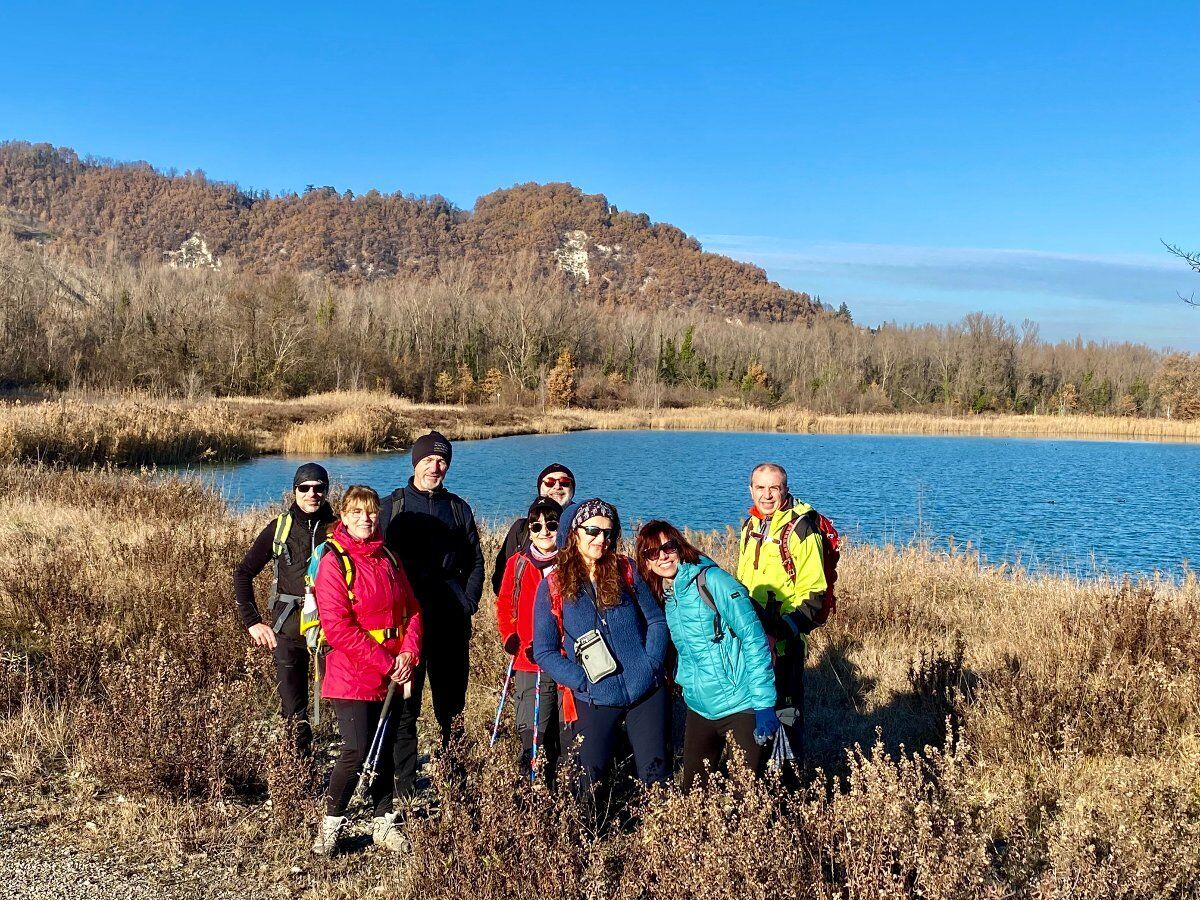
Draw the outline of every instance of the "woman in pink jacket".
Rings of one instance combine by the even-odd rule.
[[[393,807],[394,799],[406,800],[413,794],[416,773],[419,696],[404,698],[404,686],[411,681],[421,652],[422,622],[417,602],[400,562],[386,549],[378,528],[379,497],[372,488],[355,485],[347,490],[340,505],[340,521],[326,543],[314,583],[321,627],[329,647],[322,695],[333,702],[344,744],[329,781],[325,815],[312,850],[323,855],[333,851],[361,770],[374,735],[390,682],[396,684],[375,780],[369,793],[374,812],[373,842],[395,852],[409,849]]]

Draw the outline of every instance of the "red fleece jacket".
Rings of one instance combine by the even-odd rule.
[[[352,537],[339,522],[332,536],[348,553],[354,570],[353,584],[354,600],[350,600],[342,563],[335,552],[327,552],[320,560],[315,585],[320,621],[330,648],[326,661],[323,696],[331,699],[382,700],[386,695],[390,672],[398,655],[405,651],[414,654],[414,665],[419,661],[423,629],[419,606],[402,566],[395,563],[385,552],[381,537],[362,540]],[[370,631],[397,628],[399,635],[379,643],[371,636]]]

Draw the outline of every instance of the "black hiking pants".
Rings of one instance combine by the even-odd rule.
[[[804,703],[804,675],[806,656],[806,644],[798,639],[788,642],[786,653],[777,657],[775,668],[776,696],[776,709],[780,712],[781,725],[790,744],[798,767],[802,763],[804,752],[804,729],[803,725]],[[794,721],[790,713],[784,714],[783,710],[794,710]]]
[[[469,647],[472,630],[470,617],[458,610],[450,610],[429,616],[425,621],[421,656],[423,661],[414,673],[413,694],[419,708],[426,678],[428,679],[435,718],[440,728],[443,750],[462,734],[461,716],[465,708],[469,671]]]
[[[407,700],[402,697],[402,687],[398,686],[392,702],[388,722],[385,728],[374,781],[369,792],[370,804],[376,817],[392,812],[395,799],[406,801],[414,794],[418,756],[417,723],[419,712],[419,698],[416,694]],[[345,700],[333,699],[332,703],[336,711],[343,747],[331,775],[326,800],[327,816],[344,816],[351,800],[373,739],[383,703],[379,701]]]
[[[278,691],[281,703],[281,715],[285,722],[294,729],[295,751],[303,758],[311,757],[312,734],[309,722],[309,694],[310,656],[306,643],[299,632],[300,618],[298,610],[293,610],[276,635],[277,644],[273,652]]]
[[[760,775],[767,758],[764,747],[756,743],[754,736],[756,722],[753,710],[740,712],[714,720],[710,720],[688,708],[684,736],[682,790],[688,791],[698,779],[703,783],[706,765],[710,772],[718,768],[726,742],[726,734],[731,735],[745,756],[745,764],[756,774]]]

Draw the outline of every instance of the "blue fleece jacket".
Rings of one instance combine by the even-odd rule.
[[[665,613],[672,640],[678,652],[676,679],[682,687],[686,706],[707,719],[714,720],[745,710],[774,708],[776,699],[775,682],[768,642],[745,587],[707,557],[702,556],[698,564],[681,562],[673,583],[673,592],[666,596]],[[705,584],[721,616],[723,626],[719,640],[714,640],[714,613],[702,598],[697,581],[702,569],[705,574]]]
[[[534,606],[534,634],[532,646],[535,661],[555,682],[571,689],[580,701],[607,707],[625,707],[633,705],[662,681],[662,665],[668,638],[666,620],[649,589],[634,569],[634,597],[623,584],[620,604],[600,615],[586,587],[574,598],[563,598],[563,634],[552,612],[548,579],[540,584]],[[618,665],[616,672],[592,684],[577,661],[574,646],[579,637],[594,629],[599,630]]]

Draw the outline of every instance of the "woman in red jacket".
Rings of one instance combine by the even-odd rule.
[[[324,696],[333,702],[344,744],[329,781],[325,815],[312,849],[316,853],[332,853],[376,728],[390,682],[396,684],[376,777],[369,794],[374,809],[373,842],[395,852],[409,849],[393,808],[393,799],[407,800],[413,792],[416,774],[419,697],[404,698],[404,686],[411,681],[421,652],[422,622],[417,602],[400,562],[386,549],[378,529],[379,496],[371,487],[351,485],[341,500],[340,518],[317,568],[315,590],[321,626],[330,648],[325,663]]]
[[[537,730],[540,766],[551,783],[560,752],[558,689],[553,680],[543,673],[540,678],[540,703],[534,703],[539,690],[538,667],[532,660],[530,649],[533,636],[533,606],[537,590],[547,571],[553,567],[557,554],[556,536],[562,509],[557,502],[547,497],[539,497],[530,507],[527,516],[529,541],[507,560],[496,603],[497,623],[505,651],[514,657],[514,686],[517,726],[522,748],[518,763],[521,773],[528,775],[531,769],[535,705],[538,713]]]

